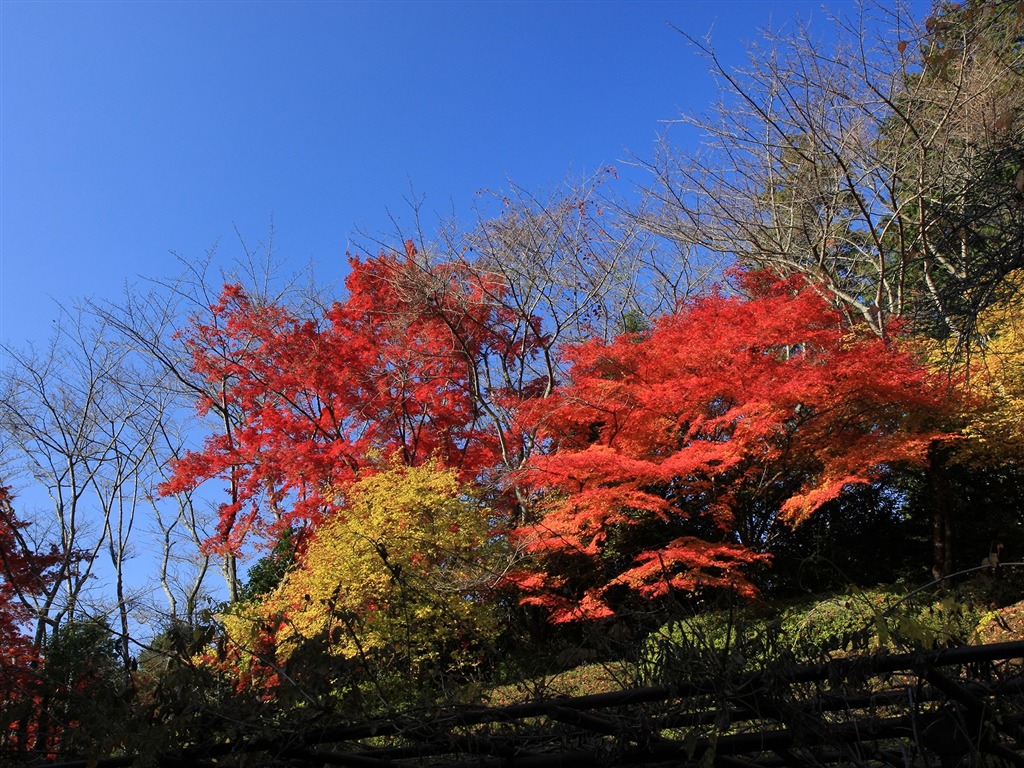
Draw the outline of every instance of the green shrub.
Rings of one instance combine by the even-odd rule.
[[[780,628],[777,617],[763,610],[764,606],[745,606],[729,610],[715,610],[676,620],[664,625],[649,636],[641,653],[640,672],[642,679],[653,684],[666,682],[683,674],[721,674],[727,671],[744,671],[777,659],[782,649],[779,644]]]
[[[848,594],[833,596],[796,606],[785,611],[780,618],[787,647],[799,658],[811,659],[822,654],[864,652],[877,648],[880,641],[888,633],[878,631],[886,626],[885,610],[899,599],[899,594],[885,588],[865,591],[858,590]]]
[[[974,642],[978,625],[988,608],[974,597],[970,583],[959,589],[938,596],[930,592],[909,595],[903,587],[880,587],[806,600],[783,606],[757,604],[706,612],[669,622],[647,637],[641,656],[641,675],[653,684],[691,674],[716,675],[732,672],[748,672],[782,660],[799,663],[822,660],[833,656],[867,653],[885,649],[897,652]]]

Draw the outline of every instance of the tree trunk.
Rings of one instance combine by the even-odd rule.
[[[928,478],[933,516],[933,552],[932,575],[937,580],[947,577],[953,570],[953,560],[951,494],[947,473],[948,451],[940,446],[933,446],[929,451]]]

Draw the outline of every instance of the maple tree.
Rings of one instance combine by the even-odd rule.
[[[503,288],[486,274],[471,274],[455,265],[435,267],[425,281],[411,242],[405,253],[351,261],[347,301],[334,303],[318,317],[301,317],[280,306],[253,301],[239,286],[226,286],[209,322],[195,322],[186,334],[195,367],[218,392],[202,397],[201,410],[216,406],[237,413],[234,428],[208,438],[202,450],[188,454],[175,464],[175,477],[163,487],[166,492],[181,492],[215,476],[228,480],[233,492],[230,501],[221,506],[219,531],[213,545],[223,550],[238,550],[254,527],[269,527],[272,538],[288,525],[318,524],[336,505],[334,489],[356,480],[363,471],[397,458],[411,466],[433,457],[469,477],[500,464],[516,436],[509,432],[511,421],[495,418],[489,405],[503,399],[513,406],[522,393],[511,392],[481,377],[481,359],[514,370],[530,356],[534,341],[494,298]]]
[[[340,505],[309,540],[298,563],[273,591],[237,605],[222,618],[230,645],[241,652],[235,659],[237,668],[265,686],[278,682],[275,671],[303,653],[306,665],[334,658],[342,665],[359,666],[364,681],[386,672],[402,674],[424,684],[478,663],[483,649],[497,631],[493,604],[482,597],[493,580],[496,551],[486,509],[458,479],[456,472],[429,461],[415,468],[396,464],[337,492]]]
[[[35,670],[41,660],[39,650],[24,631],[34,618],[30,599],[44,593],[56,577],[54,568],[62,559],[56,551],[36,552],[24,535],[25,522],[20,521],[13,507],[11,494],[6,487],[0,486],[0,647],[4,648],[0,656],[0,743],[16,751],[31,748],[34,744],[38,714],[36,708],[39,680]]]
[[[773,535],[784,525],[796,525],[850,487],[877,482],[891,466],[924,463],[930,446],[943,435],[932,426],[930,416],[941,412],[943,389],[903,346],[845,324],[842,314],[800,279],[778,280],[759,272],[738,274],[745,297],[718,293],[692,301],[657,322],[649,333],[625,334],[611,343],[589,342],[570,351],[572,380],[547,406],[542,432],[550,442],[550,454],[535,459],[527,475],[537,491],[541,519],[517,532],[540,566],[518,576],[526,601],[547,607],[554,621],[611,616],[618,594],[634,592],[648,598],[721,586],[752,595],[754,588],[742,569],[769,557]]]
[[[0,743],[11,752],[118,752],[122,720],[142,734],[162,716],[179,744],[208,740],[212,712],[232,724],[214,733],[237,745],[240,701],[279,726],[296,712],[283,688],[330,703],[370,690],[389,708],[399,683],[447,695],[495,648],[529,640],[529,655],[594,633],[574,627],[544,628],[491,591],[495,576],[518,560],[512,580],[525,604],[543,607],[555,622],[610,616],[640,605],[649,617],[675,594],[778,586],[825,551],[829,570],[864,583],[907,573],[877,561],[918,562],[930,524],[936,578],[954,571],[951,539],[970,560],[1017,530],[1024,402],[1022,286],[1021,5],[971,0],[937,5],[923,27],[904,26],[905,10],[867,3],[857,24],[842,20],[831,52],[804,28],[768,38],[773,55],[756,55],[748,72],[727,72],[709,44],[692,39],[725,85],[725,100],[713,117],[689,119],[709,134],[708,153],[686,157],[663,144],[647,199],[625,215],[591,180],[546,200],[514,187],[468,229],[449,220],[426,242],[351,261],[347,299],[326,305],[319,294],[276,292],[271,274],[250,260],[249,273],[208,281],[209,262],[143,296],[132,288],[124,306],[66,315],[48,353],[10,351],[0,423],[24,476],[49,487],[58,548],[42,553],[0,489]],[[122,575],[147,498],[164,544],[159,576],[171,613],[167,631],[136,678],[129,612],[137,602]],[[970,378],[972,399],[954,400],[899,340],[911,324]],[[206,572],[220,556],[231,602],[218,637],[202,607]],[[739,292],[692,297],[730,260],[800,278],[742,274]],[[106,552],[115,577],[103,604],[120,626],[96,620],[90,580]],[[275,545],[239,593],[235,557],[258,536]],[[195,421],[176,410],[194,395],[218,432],[189,454]],[[196,490],[207,479],[227,485],[213,538]],[[951,411],[966,439],[951,441],[941,427]],[[145,497],[169,464],[166,498]],[[531,667],[503,659],[500,677]],[[500,627],[498,610],[524,621]],[[173,561],[188,561],[178,585]]]

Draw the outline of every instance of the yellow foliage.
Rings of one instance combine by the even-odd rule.
[[[978,318],[982,341],[974,352],[971,369],[972,389],[981,402],[969,423],[967,434],[971,453],[992,459],[1017,462],[1024,457],[1024,303],[1020,300],[1024,290],[1024,271],[1018,270],[1005,279],[1006,298],[990,307]]]
[[[974,339],[969,345],[954,337],[944,340],[917,338],[917,344],[922,357],[932,369],[945,371],[953,376],[963,397],[961,434],[966,438],[957,447],[957,460],[968,464],[995,465],[1008,463],[1019,464],[1024,460],[1024,270],[1016,270],[1005,277],[1000,287],[1001,298],[979,315]]]
[[[239,606],[223,618],[226,633],[238,646],[259,649],[261,638],[272,637],[271,652],[278,664],[284,663],[300,649],[315,643],[329,654],[358,662],[401,666],[407,674],[438,674],[472,665],[497,629],[491,601],[483,598],[494,554],[487,511],[457,479],[454,473],[432,463],[417,467],[394,466],[343,491],[343,508],[319,528],[302,555],[297,567],[287,574],[277,589],[256,601]]]

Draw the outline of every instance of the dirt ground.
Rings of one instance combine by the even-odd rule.
[[[1024,600],[997,610],[983,620],[979,627],[978,643],[991,643],[1024,640]]]

